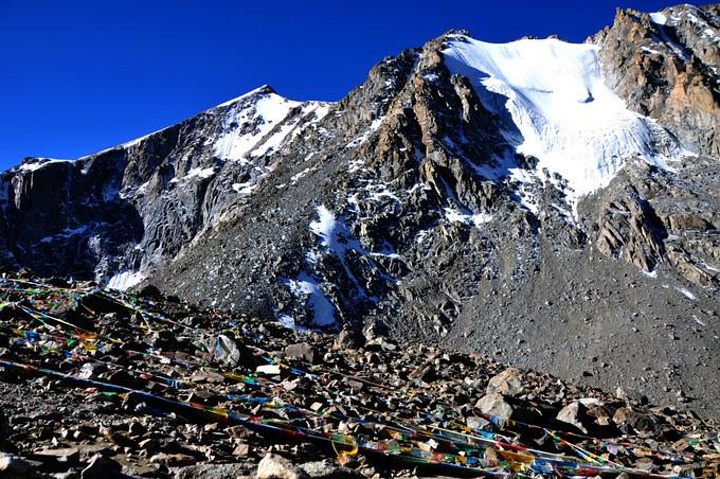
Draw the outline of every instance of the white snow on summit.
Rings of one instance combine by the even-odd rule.
[[[222,110],[223,119],[222,132],[217,138],[209,138],[207,142],[213,144],[214,152],[218,158],[246,163],[254,156],[259,156],[270,153],[278,148],[288,139],[295,136],[290,134],[296,132],[298,127],[302,127],[300,119],[314,112],[316,122],[329,112],[328,104],[320,102],[298,102],[287,99],[275,93],[269,92],[264,93],[259,89],[222,104],[214,108]],[[295,121],[288,121],[288,117],[293,109],[301,107],[300,113]]]
[[[461,35],[450,35],[444,53],[446,64],[452,73],[459,73],[469,78],[485,107],[503,119],[506,137],[518,152],[539,158],[538,171],[544,168],[563,176],[575,193],[569,199],[574,202],[579,197],[607,185],[628,157],[638,154],[648,163],[667,168],[667,161],[682,151],[664,130],[648,119],[628,110],[623,101],[604,84],[597,55],[598,47],[588,44],[572,44],[553,39],[539,40],[521,40],[505,44],[486,43]]]
[[[666,25],[667,23],[667,16],[662,12],[656,12],[648,14],[653,22],[659,25]]]

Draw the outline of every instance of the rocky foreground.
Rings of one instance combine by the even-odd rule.
[[[508,369],[486,358],[420,346],[399,346],[369,328],[362,334],[346,329],[336,336],[288,329],[277,323],[191,307],[172,298],[163,299],[147,287],[140,297],[58,280],[43,281],[4,277],[0,281],[0,477],[92,477],[335,478],[438,476],[443,477],[507,476],[520,477],[717,477],[720,465],[716,428],[690,412],[648,404],[647,399],[618,389],[615,394],[575,387],[537,372]]]

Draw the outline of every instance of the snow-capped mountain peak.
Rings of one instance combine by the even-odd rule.
[[[517,152],[538,158],[538,169],[545,168],[566,178],[576,198],[607,185],[628,157],[638,155],[651,164],[667,168],[667,162],[681,152],[678,144],[665,132],[650,120],[627,109],[623,101],[605,85],[597,55],[598,46],[588,44],[573,44],[554,39],[535,40],[525,39],[503,44],[488,43],[460,35],[449,35],[443,55],[450,70],[468,77],[485,107],[502,118],[505,137]]]
[[[312,114],[315,121],[319,120],[328,112],[330,104],[322,102],[303,102],[293,101],[279,95],[270,86],[266,85],[209,110],[222,117],[221,131],[213,137],[207,139],[207,144],[213,145],[215,155],[220,159],[247,162],[254,156],[264,155],[277,149],[286,141],[300,124],[301,120]]]

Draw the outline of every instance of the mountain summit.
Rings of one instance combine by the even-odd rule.
[[[550,39],[491,44],[454,31],[376,64],[364,82],[336,104],[288,101],[266,86],[141,139],[74,161],[31,159],[3,174],[0,185],[0,256],[6,268],[28,267],[40,274],[92,278],[117,289],[148,283],[187,300],[282,322],[288,326],[336,328],[348,324],[411,341],[441,344],[485,353],[518,366],[535,368],[592,385],[641,389],[655,400],[694,401],[694,409],[717,416],[720,282],[719,122],[720,6],[699,8],[685,5],[650,14],[619,9],[614,24],[579,45]]]

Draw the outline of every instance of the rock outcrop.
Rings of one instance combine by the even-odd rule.
[[[717,14],[717,4],[699,8],[686,4],[668,8],[652,15],[631,10],[618,9],[614,24],[591,38],[600,48],[599,53],[605,75],[611,88],[635,110],[654,119],[677,135],[686,147],[695,152],[716,157],[720,155],[720,86],[720,18]]]

